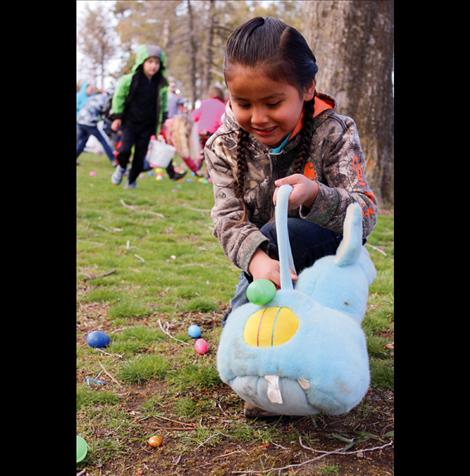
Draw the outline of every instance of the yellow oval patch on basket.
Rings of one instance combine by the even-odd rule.
[[[248,345],[256,347],[271,347],[283,344],[290,340],[297,332],[299,325],[299,321],[296,315],[289,309],[285,307],[268,307],[258,311],[249,317],[245,325],[244,332],[244,340]]]

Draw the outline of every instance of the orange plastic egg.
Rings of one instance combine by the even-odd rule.
[[[162,446],[163,442],[163,437],[160,435],[157,435],[150,437],[148,441],[148,444],[153,447],[158,447]]]

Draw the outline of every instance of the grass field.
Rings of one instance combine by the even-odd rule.
[[[193,178],[177,182],[141,174],[136,191],[113,186],[109,180],[113,170],[104,156],[82,154],[77,172],[77,432],[88,441],[89,453],[85,461],[77,465],[77,471],[90,475],[212,474],[248,474],[252,471],[261,471],[265,474],[393,475],[393,451],[389,444],[393,437],[393,213],[381,213],[376,227],[369,240],[368,250],[379,274],[370,289],[368,310],[363,326],[367,335],[372,377],[371,388],[363,402],[346,416],[330,417],[279,418],[272,421],[246,421],[242,414],[242,401],[219,379],[215,366],[215,354],[221,330],[220,320],[238,280],[238,270],[229,262],[211,231],[212,225],[209,214],[213,203],[212,187]],[[191,323],[199,324],[211,351],[203,356],[196,355],[186,331]],[[111,345],[102,351],[86,346],[86,334],[93,330],[104,330],[111,336]],[[299,436],[303,445],[323,451],[347,447],[349,451],[366,450],[362,453],[324,455],[312,463],[280,470],[271,470],[301,463],[318,455],[301,446]],[[164,437],[163,447],[153,448],[147,445],[147,439],[156,433]],[[99,378],[105,385],[86,384],[86,377]]]

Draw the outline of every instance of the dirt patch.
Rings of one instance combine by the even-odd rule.
[[[345,416],[331,417],[322,416],[308,417],[282,417],[270,420],[246,420],[242,413],[242,401],[226,386],[205,393],[207,397],[215,399],[213,409],[195,420],[172,416],[172,402],[162,402],[157,405],[161,417],[145,415],[142,411],[142,403],[151,396],[165,393],[162,382],[152,382],[142,386],[132,386],[126,394],[121,394],[123,408],[138,426],[138,437],[129,443],[127,455],[120,456],[119,461],[110,461],[86,473],[90,475],[192,475],[200,473],[211,475],[249,474],[253,471],[261,471],[295,465],[283,470],[274,470],[271,474],[321,475],[328,474],[359,476],[387,476],[393,474],[393,444],[373,451],[367,450],[383,446],[393,441],[393,391],[370,390],[361,404]],[[268,434],[276,426],[276,436],[269,441],[260,440],[259,436],[242,440],[234,436],[231,430],[238,425],[246,425],[256,436],[257,432]],[[348,439],[355,442],[346,451],[364,450],[362,453],[340,455],[336,454],[328,455],[302,466],[295,466],[322,455],[302,447],[300,443],[318,451],[332,451],[344,448]],[[192,438],[201,427],[207,429],[207,437],[199,444],[182,443],[182,438]],[[145,441],[152,433],[164,436],[164,445],[159,448],[151,448]],[[216,444],[211,443],[211,436],[217,437]]]

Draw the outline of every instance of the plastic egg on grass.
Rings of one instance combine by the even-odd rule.
[[[252,282],[247,288],[246,295],[249,301],[254,304],[262,306],[270,302],[275,296],[276,292],[276,288],[273,282],[269,280],[264,279],[260,279]]]
[[[195,341],[195,343],[194,348],[197,354],[198,353],[199,355],[203,355],[208,352],[209,346],[209,345],[205,339],[201,338],[200,338]]]
[[[207,353],[209,346],[206,340],[202,338],[200,338],[196,340],[194,347],[195,351],[200,355]]]
[[[110,342],[110,338],[105,332],[99,331],[94,331],[90,333],[87,336],[86,340],[88,345],[93,348],[101,348],[106,347],[108,346]]]
[[[160,435],[156,435],[151,437],[148,439],[148,444],[153,447],[159,447],[163,445],[163,437]]]
[[[76,438],[76,460],[77,464],[84,460],[87,454],[88,450],[88,446],[86,442],[81,436],[77,435]]]
[[[188,330],[188,334],[191,338],[196,339],[200,337],[201,335],[201,330],[199,326],[194,324],[193,324],[189,326]]]

